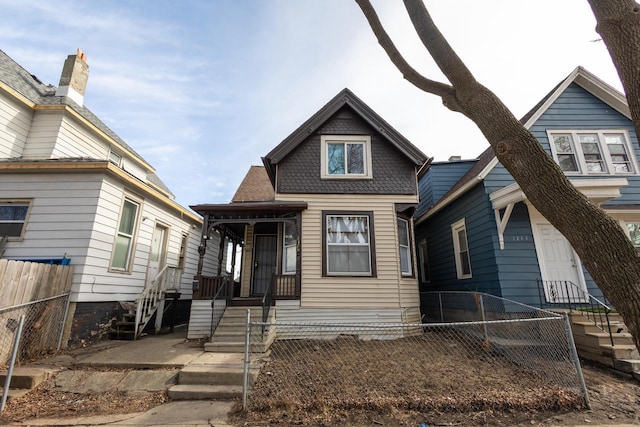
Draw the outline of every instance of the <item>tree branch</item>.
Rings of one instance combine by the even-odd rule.
[[[455,101],[455,90],[449,85],[426,78],[414,69],[402,56],[385,30],[369,0],[356,0],[366,18],[378,41],[389,57],[392,62],[402,74],[404,78],[415,86],[424,91],[439,96],[443,99],[443,103],[449,108],[455,111],[461,111]]]

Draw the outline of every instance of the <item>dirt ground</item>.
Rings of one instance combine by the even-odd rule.
[[[438,368],[438,360],[430,355],[435,376],[428,393],[409,394],[399,389],[391,389],[391,398],[375,399],[371,393],[367,402],[349,400],[323,389],[322,383],[316,381],[314,386],[297,389],[291,378],[301,374],[287,365],[278,366],[276,358],[263,369],[264,374],[254,387],[251,413],[238,412],[231,414],[231,421],[239,426],[291,426],[295,425],[316,426],[419,426],[423,422],[429,426],[462,426],[503,425],[508,426],[640,424],[640,382],[593,364],[583,362],[583,371],[589,391],[591,409],[582,408],[575,395],[554,387],[546,387],[534,377],[514,376],[513,372],[482,372],[483,366],[476,366],[470,371],[454,364],[451,370],[451,359]],[[35,418],[55,417],[68,418],[91,415],[131,413],[153,408],[167,401],[165,392],[132,397],[121,392],[98,394],[75,394],[56,391],[51,380],[24,397],[9,402],[4,412],[0,413],[0,425]],[[279,402],[265,378],[277,378],[288,386],[284,395],[288,399]],[[414,374],[406,370],[400,379],[403,389],[411,389]],[[382,383],[388,383],[388,366],[380,362],[381,370],[376,375]],[[313,376],[307,365],[299,364],[308,384],[314,383]],[[361,353],[350,362],[361,367],[365,362]],[[407,357],[415,358],[415,354],[399,352]],[[360,387],[361,385],[351,382],[346,387]],[[381,385],[370,384],[370,390]],[[295,396],[302,396],[297,402]]]

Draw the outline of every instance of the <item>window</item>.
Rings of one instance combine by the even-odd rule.
[[[370,136],[336,136],[324,135],[321,137],[322,151],[322,166],[321,177],[325,179],[355,178],[360,179],[367,178],[371,178]]]
[[[323,212],[325,233],[324,238],[325,251],[324,256],[324,275],[371,276],[376,275],[372,260],[373,248],[373,229],[371,221],[373,216],[371,212],[363,213],[329,213]]]
[[[419,256],[420,268],[420,275],[422,283],[430,283],[430,274],[428,260],[427,239],[421,239],[418,245]]]
[[[118,153],[111,151],[110,150],[109,157],[109,161],[115,165],[119,167],[121,166],[121,162],[122,158]]]
[[[467,237],[465,219],[462,219],[452,225],[452,232],[454,251],[456,264],[457,276],[458,279],[472,278],[471,271],[470,260]]]
[[[627,231],[632,242],[634,246],[639,247],[640,247],[640,222],[635,223],[627,222],[626,225],[626,231]]]
[[[130,266],[134,237],[137,224],[138,214],[140,203],[129,198],[125,198],[122,208],[112,256],[111,268],[117,270],[129,271]]]
[[[637,172],[631,153],[629,139],[626,131],[555,131],[549,133],[553,156],[563,171],[570,174],[628,174]]]
[[[10,200],[6,201],[0,201],[0,237],[6,236],[13,240],[19,240],[23,235],[26,221],[31,203],[27,200]]]
[[[410,244],[409,231],[409,223],[406,219],[398,218],[397,221],[398,235],[398,239],[400,256],[401,272],[403,276],[412,276],[412,265]]]
[[[298,233],[296,225],[292,223],[286,222],[284,223],[283,248],[282,271],[283,274],[295,274],[296,270],[296,254]]]

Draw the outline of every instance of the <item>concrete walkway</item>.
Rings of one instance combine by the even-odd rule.
[[[175,385],[180,370],[193,362],[196,366],[201,364],[203,360],[212,357],[205,355],[201,343],[193,343],[186,340],[186,328],[177,328],[175,333],[156,336],[147,336],[135,341],[107,341],[82,349],[73,350],[65,354],[52,357],[15,369],[41,369],[51,373],[57,390],[79,393],[98,393],[116,389],[135,395],[165,390]],[[173,401],[153,408],[145,412],[72,418],[32,419],[11,425],[21,426],[30,425],[134,425],[227,426],[227,413],[231,410],[232,402],[217,400],[200,400],[198,401]],[[86,367],[128,369],[124,372],[108,371],[87,371]]]

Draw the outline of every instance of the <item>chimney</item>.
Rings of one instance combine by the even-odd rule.
[[[89,68],[86,62],[86,55],[78,48],[76,55],[69,55],[65,61],[58,87],[55,94],[57,96],[64,96],[68,97],[77,103],[82,106],[89,73]]]
[[[456,161],[460,161],[461,160],[461,156],[455,155],[451,156],[450,156],[448,160],[450,162]]]

